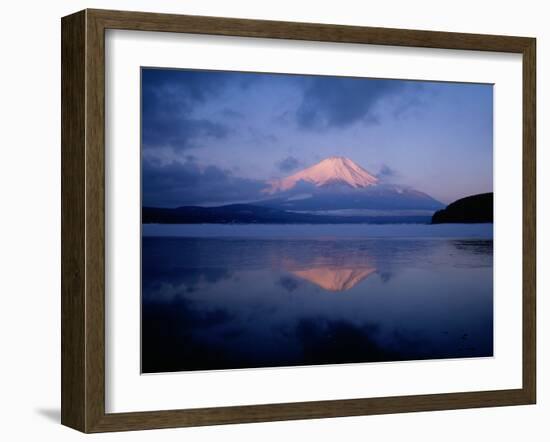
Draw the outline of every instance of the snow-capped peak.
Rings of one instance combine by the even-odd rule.
[[[320,187],[331,184],[344,184],[354,188],[363,188],[374,185],[378,183],[378,179],[353,161],[347,158],[334,156],[327,158],[312,166],[296,173],[286,178],[274,180],[268,182],[269,187],[264,190],[265,193],[271,194],[292,189],[300,180],[314,185]]]

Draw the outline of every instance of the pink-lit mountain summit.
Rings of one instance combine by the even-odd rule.
[[[287,191],[292,189],[301,181],[312,184],[316,187],[320,187],[337,184],[350,186],[352,188],[366,188],[377,184],[379,180],[373,175],[353,161],[344,157],[333,156],[325,159],[314,165],[285,178],[268,181],[269,188],[264,189],[264,193],[271,194]]]

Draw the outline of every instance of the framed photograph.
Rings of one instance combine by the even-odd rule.
[[[529,404],[536,401],[535,292],[535,164],[535,42],[534,38],[97,10],[87,10],[62,18],[62,423],[83,433]]]

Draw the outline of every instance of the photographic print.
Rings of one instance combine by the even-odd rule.
[[[146,373],[410,361],[436,359],[493,357],[493,85],[484,84],[307,75],[151,68],[141,70],[141,181],[142,185],[141,292],[141,372]]]

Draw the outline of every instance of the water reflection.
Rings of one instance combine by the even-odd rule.
[[[367,267],[347,268],[323,267],[314,267],[312,268],[292,271],[291,273],[296,276],[317,285],[325,290],[337,292],[341,291],[345,291],[352,288],[372,274],[376,272],[376,268]]]
[[[346,291],[354,287],[361,282],[377,271],[375,264],[374,257],[369,254],[368,249],[364,247],[356,249],[353,254],[348,248],[333,248],[325,241],[322,246],[316,245],[320,252],[324,252],[324,255],[308,256],[305,260],[303,256],[301,261],[297,261],[293,260],[289,257],[283,257],[281,267],[292,275],[316,285],[327,291],[336,292]]]
[[[240,368],[461,357],[490,356],[493,350],[492,241],[471,241],[418,239],[324,240],[286,240],[144,237],[142,263],[142,371],[148,372]],[[334,292],[343,292],[346,296],[334,296]]]

